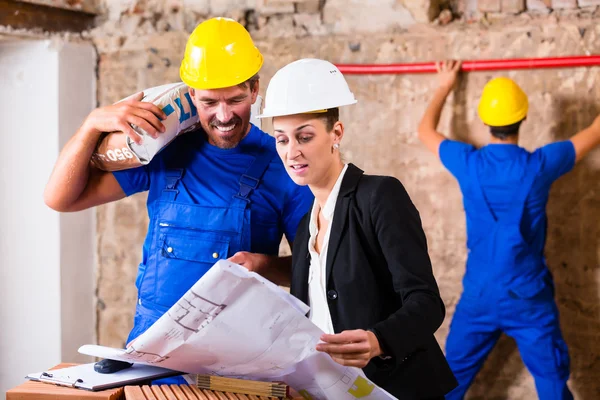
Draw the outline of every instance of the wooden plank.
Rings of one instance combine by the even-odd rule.
[[[125,397],[123,388],[119,388],[93,392],[85,390],[69,388],[40,382],[28,381],[6,392],[6,400],[56,400],[57,398],[64,399],[103,400],[121,400]],[[77,364],[62,363],[50,369],[58,369],[65,368],[77,365]],[[2,6],[0,1],[0,10]]]
[[[219,399],[212,391],[208,390],[202,389],[202,393],[209,399],[207,400],[219,400]]]
[[[173,392],[169,385],[160,385],[160,387],[163,392],[165,396],[168,400],[178,400],[176,396]]]
[[[209,399],[202,391],[202,390],[195,386],[191,385],[190,386],[191,389],[199,400],[209,400]]]
[[[126,386],[125,389],[125,399],[128,400],[147,400],[147,399],[140,386]]]
[[[216,391],[198,388],[193,385],[160,385],[150,386],[147,385],[143,386],[129,386],[125,387],[125,399],[128,400],[277,400],[280,398],[274,397],[260,396],[240,394],[229,392]]]
[[[214,391],[213,393],[215,393],[219,400],[228,400],[227,396],[222,392],[218,391]]]
[[[198,398],[195,394],[191,389],[189,385],[181,385],[181,387],[184,393],[187,395],[188,399],[193,400],[198,400]]]
[[[143,385],[145,386],[141,386],[141,388],[143,392],[147,399],[152,400],[156,400],[152,391],[151,387],[148,385]]]
[[[172,385],[170,386],[176,396],[178,400],[188,400],[187,396],[184,393],[179,385]]]
[[[95,392],[58,386],[46,383],[36,382],[27,382],[6,392],[6,400],[54,400],[58,398],[65,399],[102,400],[119,400],[123,398],[123,392],[122,388],[114,390],[97,391]]]
[[[0,0],[0,25],[7,26],[17,29],[30,29],[28,30],[40,29],[46,32],[81,32],[90,29],[94,27],[96,15],[88,12],[67,9],[40,4],[36,4],[11,0]]]
[[[154,385],[150,387],[154,395],[154,398],[157,400],[167,400],[167,399],[160,387],[160,385]]]

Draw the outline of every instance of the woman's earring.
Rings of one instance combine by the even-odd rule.
[[[336,142],[333,146],[333,148],[337,150],[338,148],[339,150],[339,144],[337,143]]]

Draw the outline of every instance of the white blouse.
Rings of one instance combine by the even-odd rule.
[[[347,163],[342,170],[326,202],[322,212],[323,217],[328,221],[328,225],[323,242],[320,254],[316,252],[315,247],[318,230],[317,220],[320,208],[316,198],[313,204],[309,226],[310,237],[308,243],[308,250],[311,257],[308,282],[309,286],[309,319],[322,330],[326,333],[333,334],[334,332],[326,294],[326,263],[331,227],[336,203],[342,181],[348,166]]]

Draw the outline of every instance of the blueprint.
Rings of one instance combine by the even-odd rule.
[[[269,281],[243,267],[225,260],[220,260],[170,309],[146,331],[124,349],[120,349],[91,345],[82,346],[78,352],[89,355],[162,367],[189,373],[196,373],[261,380],[282,380],[299,392],[306,399],[360,399],[374,400],[395,398],[368,380],[360,369],[338,365],[326,354],[317,352],[315,348],[323,332],[306,317],[308,306]]]

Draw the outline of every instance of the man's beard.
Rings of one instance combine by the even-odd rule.
[[[208,123],[210,129],[206,130],[209,143],[223,149],[235,148],[245,136],[248,129],[249,121],[246,124],[239,116],[235,115],[228,121],[222,122],[214,118]],[[230,126],[235,125],[232,131],[237,131],[237,134],[229,136],[226,132],[220,132],[226,135],[222,137],[219,133],[211,135],[207,132],[214,132],[214,129],[218,131],[218,127]]]

